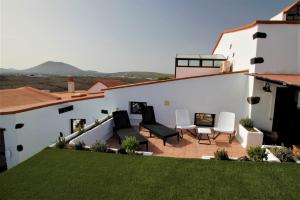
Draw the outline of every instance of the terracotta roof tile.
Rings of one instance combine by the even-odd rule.
[[[57,93],[49,93],[44,91],[29,87],[21,87],[23,88],[12,89],[8,89],[0,90],[0,115],[17,113],[40,108],[64,103],[90,99],[97,98],[103,98],[104,94],[103,92],[95,94],[87,94],[86,91],[78,91],[74,93],[63,92]]]
[[[300,87],[300,74],[265,74],[251,73],[253,74],[248,74],[250,75],[267,81],[267,80],[276,82],[281,83],[285,85],[292,85]]]

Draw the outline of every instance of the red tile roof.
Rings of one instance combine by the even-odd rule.
[[[102,83],[104,85],[109,88],[112,87],[114,87],[122,85],[126,85],[127,83],[124,82],[119,80],[105,79],[100,79],[102,80],[97,80],[97,81],[92,87],[98,83]]]
[[[58,93],[50,93],[30,87],[21,87],[23,88],[12,89],[8,89],[0,90],[0,115],[11,114],[17,113],[40,108],[64,103],[90,99],[97,98],[103,98],[105,93],[90,94],[86,94],[85,90],[82,92],[70,93],[66,92]]]
[[[300,5],[300,0],[299,0],[294,3],[283,9],[281,12],[286,13],[288,12],[293,8],[299,5]]]
[[[268,81],[268,80],[271,81],[277,82],[286,85],[292,85],[300,87],[300,74],[265,74],[251,73],[253,74],[248,74],[250,75],[258,78],[261,79]]]

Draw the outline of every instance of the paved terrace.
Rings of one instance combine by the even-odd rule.
[[[167,140],[166,146],[163,146],[163,141],[153,135],[150,139],[149,132],[143,129],[140,133],[148,139],[149,143],[149,151],[154,152],[154,155],[159,156],[170,157],[193,158],[201,158],[201,156],[213,156],[215,151],[218,149],[225,149],[231,157],[240,157],[246,155],[246,149],[242,148],[238,141],[235,138],[230,145],[228,142],[228,135],[221,135],[215,140],[212,139],[212,135],[210,136],[211,140],[211,145],[199,144],[197,139],[192,135],[186,131],[182,139],[177,143],[177,137],[173,137],[168,139]],[[109,146],[113,148],[119,148],[120,146],[116,138],[112,136],[108,141]],[[201,140],[201,143],[209,142],[206,140]],[[146,148],[140,147],[144,150]]]

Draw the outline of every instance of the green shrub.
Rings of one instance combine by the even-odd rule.
[[[261,146],[250,146],[252,147],[248,148],[247,152],[249,156],[250,160],[255,161],[264,161],[262,160],[267,159],[267,155],[266,150],[265,148],[261,148]]]
[[[96,141],[96,142],[91,148],[92,151],[99,152],[106,152],[108,147],[106,142],[104,141]]]
[[[95,126],[97,126],[101,124],[101,123],[97,118],[94,123]]]
[[[139,141],[133,136],[128,136],[130,137],[124,137],[126,138],[122,141],[122,145],[121,145],[123,149],[125,149],[127,153],[132,154],[138,149],[139,145]]]
[[[238,122],[247,129],[250,130],[248,129],[253,129],[254,124],[253,126],[253,120],[249,118],[243,118]]]
[[[160,76],[162,77],[158,77],[157,80],[168,80],[172,78],[168,76]]]
[[[56,144],[56,148],[62,148],[60,149],[64,148],[65,148],[65,147],[67,143],[68,142],[66,142],[64,137],[60,137],[59,135],[58,140]]]
[[[274,148],[270,148],[270,151],[282,162],[288,162],[293,161],[292,155],[293,157],[291,150],[289,148],[283,147],[272,147]]]
[[[84,141],[80,141],[76,143],[75,144],[75,149],[78,150],[84,150],[85,149],[85,145]]]
[[[229,160],[229,157],[227,151],[223,149],[219,150],[219,148],[215,153],[214,151],[214,156],[216,160]]]
[[[78,136],[79,135],[83,134],[86,130],[83,128],[79,128],[78,132]]]

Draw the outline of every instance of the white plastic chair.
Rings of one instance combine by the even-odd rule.
[[[177,109],[175,113],[176,115],[176,129],[180,129],[181,135],[182,138],[183,136],[183,130],[187,130],[188,131],[194,135],[196,135],[196,125],[193,124],[190,117],[189,111],[186,109]],[[190,131],[193,130],[194,132]]]
[[[217,126],[213,128],[214,135],[217,134],[214,137],[215,140],[221,133],[229,134],[229,143],[231,143],[232,139],[235,134],[235,113],[227,112],[220,112],[218,119]]]

